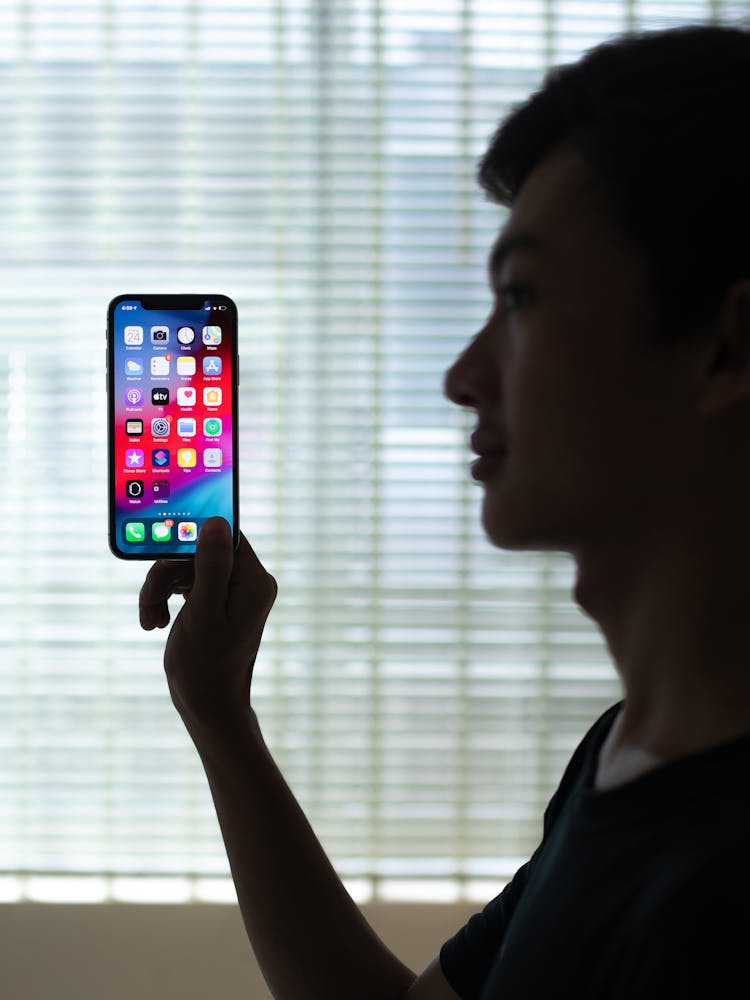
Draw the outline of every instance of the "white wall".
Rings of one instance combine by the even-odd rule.
[[[267,1000],[269,996],[249,948],[237,907],[196,904],[180,906],[0,904],[0,995],[3,1000],[240,1000]],[[442,944],[479,906],[435,906],[381,904],[363,907],[371,923],[396,954],[416,971],[426,965]]]

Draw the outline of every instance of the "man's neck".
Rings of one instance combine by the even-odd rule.
[[[704,546],[709,555],[702,554],[699,544],[684,544],[668,552],[651,550],[644,555],[631,545],[596,559],[579,559],[575,598],[586,613],[597,622],[607,642],[625,689],[625,705],[602,750],[602,767],[596,781],[610,787],[670,760],[717,745],[750,731],[750,644],[747,640],[747,623],[750,617],[745,578],[750,559],[740,558],[736,547]]]

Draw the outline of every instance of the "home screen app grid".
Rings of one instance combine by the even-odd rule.
[[[134,303],[120,303],[116,310],[115,347],[115,492],[118,542],[127,547],[156,548],[165,542],[195,543],[202,519],[218,513],[231,522],[233,501],[231,412],[232,396],[232,325],[209,304],[204,311],[157,313]]]

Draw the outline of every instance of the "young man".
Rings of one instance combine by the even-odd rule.
[[[447,395],[476,414],[474,475],[484,486],[483,523],[490,541],[502,548],[571,552],[577,566],[574,599],[600,625],[623,683],[626,698],[595,722],[575,753],[545,814],[543,841],[505,890],[450,941],[420,976],[410,971],[379,941],[350,900],[265,748],[249,699],[252,665],[277,588],[244,539],[235,555],[225,523],[215,518],[203,526],[192,576],[166,562],[153,565],[140,596],[143,628],[166,626],[169,594],[188,594],[167,641],[165,660],[172,696],[203,760],[217,808],[248,933],[271,990],[278,998],[321,998],[531,1000],[553,996],[658,1000],[741,995],[750,936],[750,651],[746,630],[750,550],[750,148],[745,131],[750,98],[750,32],[704,27],[620,39],[549,75],[542,90],[502,124],[482,162],[479,179],[492,197],[512,210],[489,260],[495,306],[485,325],[446,375]]]

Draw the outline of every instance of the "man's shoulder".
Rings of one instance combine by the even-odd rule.
[[[576,789],[592,782],[600,748],[622,706],[621,700],[608,708],[594,721],[576,747],[564,771],[557,789],[550,801],[545,812],[545,832],[549,829],[564,805]]]

